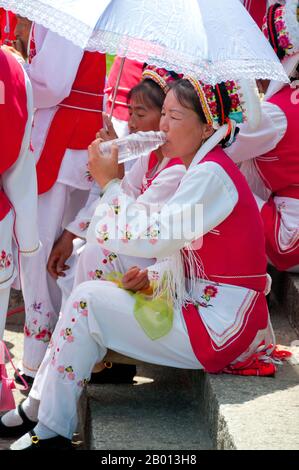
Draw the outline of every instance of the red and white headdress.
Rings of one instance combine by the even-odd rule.
[[[174,72],[166,70],[167,69],[157,67],[153,65],[146,65],[143,71],[142,76],[142,80],[151,79],[161,87],[165,94],[169,91],[170,85],[172,83],[178,79],[183,78],[183,74],[179,75]]]
[[[263,31],[279,58],[282,60],[299,52],[299,0],[286,0],[285,4],[281,1],[271,4],[267,11],[262,28]]]

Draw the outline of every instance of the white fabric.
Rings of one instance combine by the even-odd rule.
[[[252,130],[248,123],[240,124],[240,131],[235,142],[225,150],[226,154],[236,163],[241,164],[240,168],[254,194],[264,201],[267,201],[270,196],[271,192],[265,185],[258,172],[254,163],[253,159],[269,152],[275,148],[285,135],[287,128],[287,119],[285,114],[278,106],[263,100],[261,107],[262,107],[261,122],[257,129]]]
[[[192,369],[198,369],[202,368],[193,352],[181,312],[175,312],[174,317],[173,327],[169,334],[160,339],[153,341],[144,333],[133,315],[134,299],[128,292],[118,288],[113,284],[104,281],[83,283],[75,289],[68,301],[57,325],[51,346],[48,350],[35,379],[30,395],[34,398],[41,401],[38,418],[45,425],[59,434],[71,439],[77,424],[77,401],[82,391],[82,382],[89,377],[95,363],[103,359],[108,348],[137,359],[155,364]],[[65,328],[71,328],[70,337],[65,336]],[[81,309],[80,304],[83,301],[87,303],[86,308]]]
[[[238,124],[240,131],[234,143],[229,147],[225,149],[226,154],[236,163],[239,163],[265,154],[274,149],[284,136],[287,129],[287,119],[283,111],[278,106],[266,101],[261,102],[262,115],[260,124],[256,130],[252,130],[247,123],[242,124]]]
[[[34,376],[37,369],[44,355],[49,338],[49,333],[54,329],[61,302],[61,293],[56,283],[48,274],[46,270],[47,261],[54,243],[61,233],[63,228],[73,220],[85,203],[92,184],[87,175],[87,165],[88,155],[87,151],[72,150],[66,149],[56,184],[52,188],[49,192],[40,196],[38,204],[40,231],[40,235],[43,247],[36,259],[22,261],[22,275],[23,284],[22,288],[26,307],[26,322],[23,364],[22,369],[28,376]],[[33,90],[35,113],[32,134],[32,143],[34,150],[35,162],[39,160],[52,120],[58,108],[58,104],[69,95],[83,56],[83,51],[68,40],[36,24],[34,30],[37,54],[27,68]]]
[[[47,30],[36,23],[34,30],[37,54],[33,59],[31,64],[26,67],[29,76],[33,87],[34,105],[36,109],[34,117],[34,125],[32,131],[32,143],[36,162],[38,161],[42,152],[48,131],[54,116],[58,108],[59,103],[69,96],[81,61],[83,56],[83,51],[57,34]],[[90,190],[91,184],[87,176],[87,171],[88,155],[87,150],[66,150],[59,173],[57,181],[84,190]]]
[[[10,291],[10,287],[6,287],[8,288],[1,288],[0,291],[0,341],[3,340],[5,326],[6,320],[7,312],[9,301]]]
[[[137,266],[145,268],[154,263],[154,259],[144,259],[140,257],[119,256],[117,253],[117,259],[109,260],[109,251],[100,249],[102,248],[98,245],[87,243],[85,247],[76,247],[71,257],[67,262],[70,267],[64,278],[60,278],[58,282],[63,294],[63,304],[72,291],[72,288],[82,282],[96,278],[96,272],[110,273],[113,271],[124,273],[133,266]],[[120,194],[124,193],[134,200],[136,205],[141,204],[149,210],[153,205],[156,210],[162,205],[166,204],[176,191],[186,171],[184,165],[175,165],[160,172],[151,185],[143,194],[140,194],[144,178],[148,169],[149,155],[147,156],[141,156],[134,164],[132,168],[124,177],[118,189]],[[100,202],[96,195],[96,191],[99,191],[98,185],[94,185],[94,195],[90,197],[84,209],[81,210],[75,221],[68,225],[67,230],[84,238],[86,238],[87,228],[97,207]],[[164,159],[160,166],[162,168],[168,163],[168,159]],[[81,232],[77,229],[82,227]]]
[[[32,255],[37,253],[39,248],[39,238],[37,224],[37,188],[35,166],[32,154],[29,150],[31,127],[32,123],[33,105],[31,85],[26,74],[24,74],[26,87],[28,119],[26,126],[21,149],[17,160],[13,166],[0,176],[0,188],[2,188],[12,204],[13,208],[0,223],[0,251],[1,255],[0,264],[0,339],[2,338],[6,319],[9,297],[10,287],[16,277],[19,263],[18,256],[19,251],[27,256]]]
[[[40,238],[42,243],[42,248],[36,256],[31,258],[23,258],[21,264],[21,274],[22,288],[26,311],[26,324],[24,342],[24,349],[22,369],[26,375],[33,376],[38,368],[45,352],[49,339],[49,333],[54,330],[61,304],[61,294],[56,282],[47,272],[46,265],[55,240],[59,237],[66,223],[73,219],[79,208],[85,204],[88,193],[57,183],[50,190],[39,197],[38,210]]]
[[[15,223],[14,230],[21,252],[28,255],[32,254],[39,249],[39,243],[37,223],[37,186],[34,160],[30,149],[29,151],[33,109],[32,91],[29,79],[24,72],[26,86],[28,119],[22,144],[19,156],[15,164],[4,173],[1,177],[0,186],[2,186],[14,209],[15,215]],[[2,233],[0,233],[0,240],[3,239]]]
[[[150,155],[144,155],[135,161],[131,169],[126,174],[121,183],[121,187],[123,192],[134,199],[138,198],[138,202],[146,206],[150,206],[154,204],[158,204],[163,205],[175,192],[182,178],[186,172],[184,165],[176,165],[162,171],[154,181],[151,187],[147,189],[143,195],[140,194],[146,172],[147,172]],[[67,230],[81,238],[85,238],[88,226],[99,203],[101,191],[98,185],[94,183],[90,192],[90,195],[84,208],[78,214],[75,220],[70,223],[66,228]],[[164,167],[168,163],[169,159],[164,159],[160,169]]]
[[[238,200],[238,193],[232,181],[225,171],[217,164],[213,162],[206,162],[190,169],[183,178],[177,191],[160,212],[153,213],[150,219],[144,210],[137,219],[133,217],[140,209],[130,197],[120,197],[121,193],[118,183],[114,183],[110,185],[102,198],[87,234],[87,240],[96,244],[100,239],[103,247],[118,253],[134,256],[163,258],[171,255],[179,250],[192,241],[197,239],[217,226],[228,217],[233,210]],[[110,204],[117,196],[121,207],[117,221],[119,232],[127,232],[129,228],[132,235],[131,239],[123,240],[112,235],[108,240],[101,240],[102,227],[107,227],[107,232],[113,234],[116,220],[103,212],[103,203]],[[183,225],[190,223],[190,213],[197,213],[198,208],[203,208],[203,220],[196,220],[195,226],[191,233],[182,233]],[[155,241],[145,236],[152,228],[158,232]]]
[[[287,77],[273,50],[249,14],[238,0],[229,0],[223,6],[223,0],[148,0],[105,0],[101,2],[91,0],[87,9],[85,0],[4,0],[0,0],[0,5],[38,22],[67,38],[83,48],[105,52],[164,67],[169,70],[202,76],[208,83],[215,83],[231,79],[247,78],[245,79],[266,78],[286,81]]]
[[[281,216],[281,222],[279,230],[279,244],[282,250],[286,250],[290,248],[299,238],[299,200],[294,198],[286,197],[278,197],[274,197],[274,202],[277,209]]]

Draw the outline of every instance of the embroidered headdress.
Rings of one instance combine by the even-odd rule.
[[[183,77],[183,75],[179,75],[174,72],[161,68],[151,65],[146,65],[143,71],[142,76],[142,80],[151,79],[161,87],[165,94],[169,91],[170,85],[173,82]]]
[[[233,120],[237,123],[243,123],[246,119],[245,103],[243,100],[243,94],[240,86],[233,81],[229,81],[223,82],[214,86],[206,84],[190,76],[183,77],[190,82],[197,94],[203,111],[208,124],[210,124],[215,129],[219,129],[219,127]]]
[[[286,0],[285,4],[277,3],[272,4],[268,9],[262,28],[264,34],[269,41],[281,61],[286,57],[291,56],[299,52],[299,0]]]

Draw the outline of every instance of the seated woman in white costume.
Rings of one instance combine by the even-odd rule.
[[[298,143],[299,121],[298,90],[291,85],[273,81],[265,84],[266,95],[262,107],[263,114],[260,126],[254,131],[246,124],[240,125],[240,133],[237,140],[227,151],[228,155],[236,162],[243,161],[241,169],[255,195],[263,219],[266,241],[266,251],[269,262],[281,271],[289,270],[295,272],[299,272],[299,150]],[[299,73],[299,0],[287,0],[285,6],[277,3],[270,6],[264,21],[263,28],[264,33],[277,54],[293,84],[298,83]]]
[[[81,238],[86,238],[86,233],[94,212],[99,202],[99,186],[95,180],[94,187],[87,204],[79,213],[75,220],[69,225],[55,245],[48,262],[48,269],[51,275],[56,278],[63,293],[63,305],[75,287],[82,282],[90,280],[109,280],[115,276],[115,272],[124,273],[131,267],[135,265],[144,268],[154,263],[154,259],[150,260],[145,258],[135,257],[128,257],[103,249],[98,245],[88,243],[73,252],[72,256],[67,260],[69,254],[72,250],[72,240],[76,235]],[[122,190],[131,198],[153,210],[153,206],[165,204],[175,193],[186,170],[181,160],[175,158],[171,159],[163,157],[162,151],[158,149],[150,154],[141,156],[122,180],[121,185]],[[146,66],[142,74],[142,81],[130,91],[128,96],[129,118],[129,133],[153,131],[158,131],[162,108],[170,83],[179,78],[177,74],[152,66]],[[135,365],[118,365],[110,363],[104,373],[92,375],[92,383],[122,382],[131,383],[137,371]],[[108,117],[104,120],[108,130],[102,129],[99,134],[105,141],[117,137]]]
[[[2,340],[5,326],[10,290],[12,284],[17,275],[19,255],[28,256],[37,253],[39,246],[37,223],[37,187],[35,165],[32,153],[29,149],[33,110],[32,89],[28,78],[19,62],[10,52],[0,49],[0,143],[1,147],[0,170],[0,340]]]
[[[271,357],[274,347],[265,294],[267,282],[263,227],[257,206],[244,177],[218,144],[229,139],[232,119],[241,120],[242,109],[235,83],[227,82],[214,87],[205,85],[194,78],[187,78],[176,82],[166,96],[159,128],[166,133],[167,140],[162,149],[166,159],[176,155],[181,158],[188,170],[172,199],[151,216],[124,193],[117,179],[117,147],[112,150],[110,159],[100,153],[97,140],[90,148],[90,168],[104,189],[104,194],[89,229],[90,240],[105,249],[131,256],[157,258],[157,262],[145,272],[136,268],[114,282],[85,282],[75,288],[64,308],[48,351],[35,379],[30,395],[21,407],[23,425],[14,426],[16,413],[5,414],[1,421],[0,436],[6,435],[10,431],[23,431],[39,423],[10,447],[15,450],[61,448],[70,448],[72,435],[77,426],[77,402],[96,362],[104,358],[108,348],[143,361],[173,367],[205,370],[212,373],[239,371],[259,375],[273,375],[276,371]],[[255,226],[255,231],[248,231],[247,226]],[[203,207],[203,220],[198,216]],[[117,198],[118,211],[114,213]],[[190,230],[190,219],[194,226]]]

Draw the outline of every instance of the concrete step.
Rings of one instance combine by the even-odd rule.
[[[137,367],[136,385],[88,385],[87,392],[89,407],[89,445],[91,449],[104,450],[198,450],[213,448],[208,432],[208,429],[199,405],[198,387],[194,387],[193,372],[171,368],[146,365]]]
[[[273,449],[298,450],[299,446],[299,356],[298,338],[294,331],[289,324],[287,319],[278,312],[273,312],[272,319],[278,343],[284,346],[293,352],[293,357],[279,367],[275,378],[248,377],[224,375],[215,375],[203,374],[202,380],[200,384],[201,394],[201,399],[204,405],[205,417],[208,422],[214,447],[218,449],[257,450],[269,450]]]

